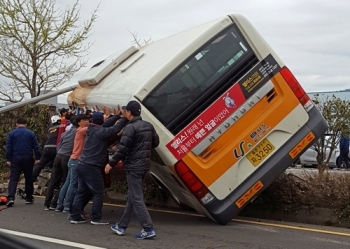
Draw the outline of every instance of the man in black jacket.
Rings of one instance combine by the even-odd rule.
[[[118,235],[124,235],[125,231],[129,224],[131,217],[134,212],[142,228],[142,232],[136,235],[136,239],[145,239],[152,238],[156,236],[151,218],[144,202],[143,193],[143,180],[150,169],[151,159],[151,149],[156,148],[159,144],[159,137],[151,123],[142,120],[140,116],[141,112],[141,105],[136,101],[130,101],[126,107],[126,117],[129,121],[125,127],[119,145],[117,152],[113,156],[109,163],[105,168],[105,173],[108,173],[120,160],[124,160],[124,168],[126,173],[128,188],[128,198],[124,213],[119,222],[111,227]]]
[[[83,150],[77,164],[76,172],[78,176],[78,188],[73,203],[71,213],[71,219],[70,223],[77,224],[86,222],[86,220],[80,215],[83,210],[83,206],[87,195],[92,194],[93,205],[92,203],[91,225],[106,225],[110,222],[102,220],[102,212],[104,189],[104,182],[102,173],[105,161],[109,139],[119,132],[123,128],[125,124],[118,114],[110,118],[105,123],[103,114],[100,112],[95,112],[92,116],[92,124],[89,124],[86,133],[86,137]]]
[[[56,147],[58,136],[59,129],[61,120],[59,116],[55,115],[51,117],[51,121],[52,125],[48,130],[47,140],[46,140],[40,163],[33,168],[33,180],[34,182],[38,181],[37,177],[38,177],[41,171],[44,167],[48,165],[52,165],[53,162],[56,156]]]

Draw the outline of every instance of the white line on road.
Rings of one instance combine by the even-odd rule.
[[[0,228],[0,232],[27,238],[37,240],[58,244],[80,248],[87,249],[107,249],[105,248],[92,246],[90,245],[83,244],[72,242],[67,241],[58,239],[41,236],[32,234],[25,233],[3,229]]]

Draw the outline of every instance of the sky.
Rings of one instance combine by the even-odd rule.
[[[122,49],[129,47],[132,43],[133,38],[129,31],[138,33],[138,37],[155,41],[229,14],[238,13],[247,17],[293,73],[307,92],[341,90],[350,88],[350,0],[344,0],[206,0],[80,0],[80,15],[82,21],[87,20],[94,9],[98,7],[98,18],[88,39],[92,46],[87,57],[89,59],[87,67],[76,73],[73,78],[62,86],[63,87],[75,84],[93,64]],[[75,0],[58,0],[56,6],[63,9],[73,4]],[[66,102],[66,94],[59,97],[59,102]]]

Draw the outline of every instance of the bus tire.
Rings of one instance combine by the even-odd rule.
[[[161,180],[159,180],[157,176],[151,173],[151,175],[153,179],[158,185],[166,194],[168,196],[182,209],[188,211],[192,211],[195,209],[193,209],[185,204],[184,204],[173,194],[171,190],[169,190]]]

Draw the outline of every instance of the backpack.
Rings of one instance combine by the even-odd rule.
[[[7,200],[7,196],[0,195],[0,205],[5,205],[6,204],[8,199]]]

